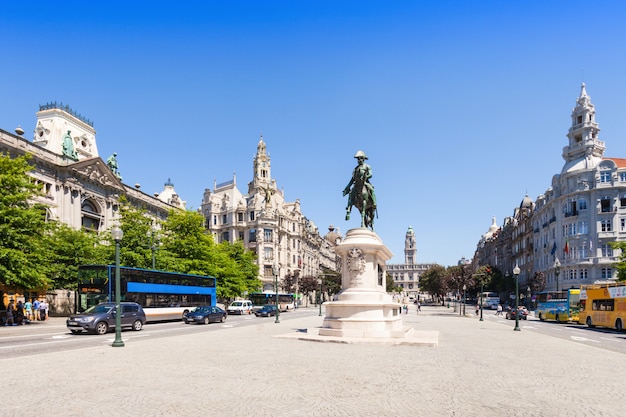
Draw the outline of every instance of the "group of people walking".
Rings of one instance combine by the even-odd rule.
[[[37,299],[33,299],[33,301],[28,300],[24,303],[20,300],[15,306],[13,300],[10,300],[6,310],[6,319],[4,325],[7,326],[12,326],[26,324],[33,320],[45,321],[48,316],[48,312],[49,304],[44,300],[40,301]]]

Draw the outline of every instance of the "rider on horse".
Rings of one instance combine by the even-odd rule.
[[[368,159],[363,151],[359,150],[354,157],[358,160],[358,164],[354,169],[352,177],[350,181],[344,190],[343,195],[348,195],[348,204],[346,210],[346,220],[350,220],[350,213],[353,206],[357,207],[362,216],[361,227],[366,227],[373,230],[374,214],[376,211],[376,200],[374,191],[374,187],[369,181],[372,176],[372,170],[370,166],[364,162]]]

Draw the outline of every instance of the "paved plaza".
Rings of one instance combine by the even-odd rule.
[[[422,331],[435,331],[439,333],[438,347],[327,343],[279,337],[322,325],[322,316],[289,319],[289,314],[281,315],[281,323],[276,325],[272,319],[258,319],[258,324],[158,339],[137,336],[150,330],[130,334],[124,348],[101,347],[46,354],[18,359],[0,359],[4,379],[0,416],[42,415],[47,417],[60,416],[389,416],[623,416],[626,359],[622,354],[525,330],[526,322],[520,322],[521,332],[513,332],[513,322],[457,316],[451,308],[423,306],[419,316],[413,308],[403,318],[406,325]],[[11,337],[1,332],[0,337]]]

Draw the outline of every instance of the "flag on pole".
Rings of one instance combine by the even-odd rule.
[[[555,254],[557,250],[557,246],[555,241],[551,250],[551,255],[555,255]]]
[[[564,247],[564,252],[565,254],[569,254],[569,245],[567,239]]]

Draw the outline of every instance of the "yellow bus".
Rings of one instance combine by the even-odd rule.
[[[626,319],[626,283],[621,282],[615,283],[607,283],[587,285],[582,286],[580,296],[581,302],[581,306],[579,314],[579,323],[592,327],[599,326],[613,328],[619,330],[623,330]]]

